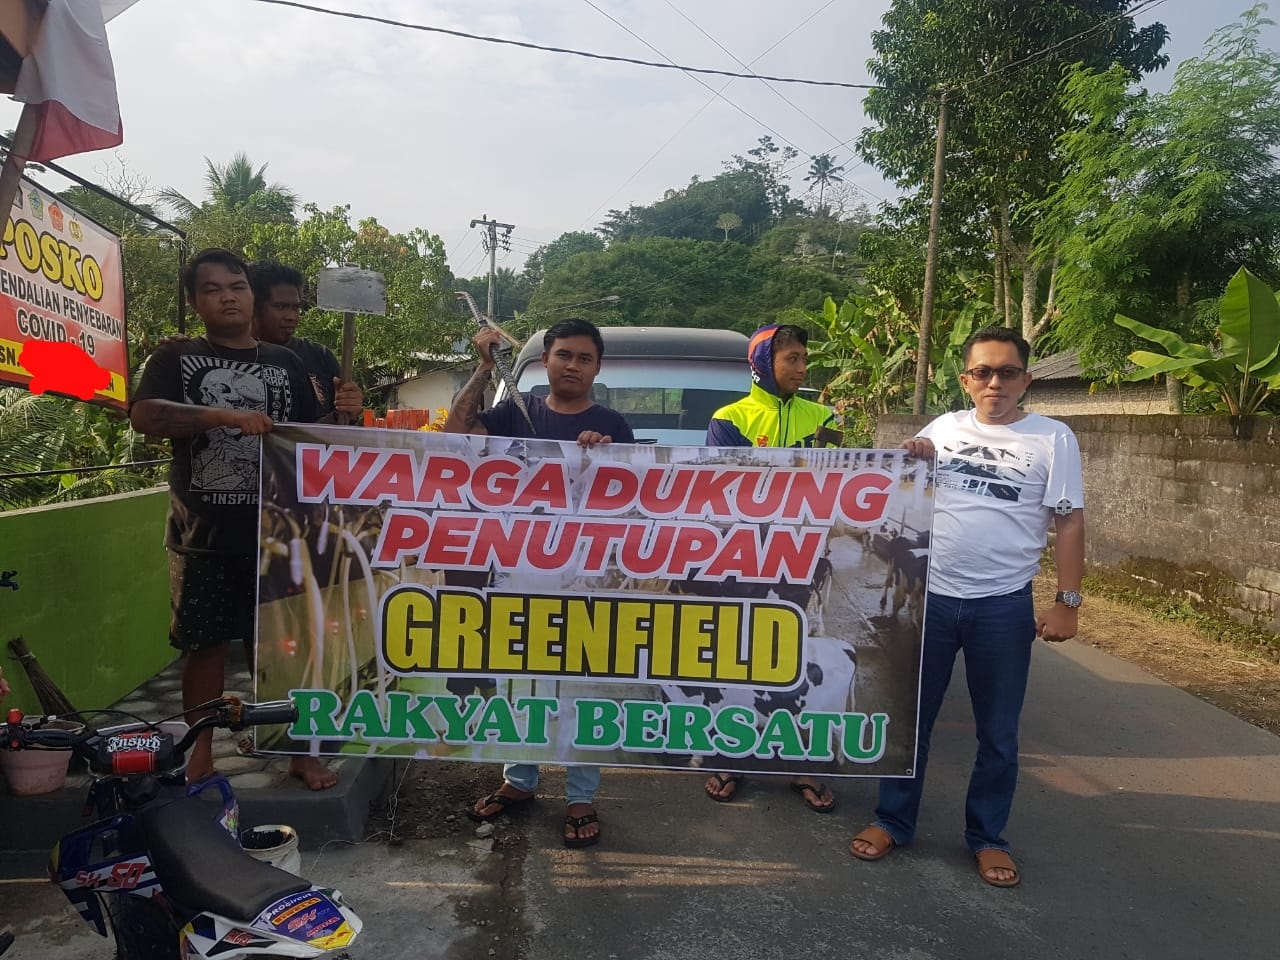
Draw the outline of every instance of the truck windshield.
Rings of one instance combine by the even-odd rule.
[[[751,386],[745,362],[701,361],[694,359],[610,359],[607,355],[592,390],[594,400],[623,414],[637,434],[673,431],[690,432],[681,438],[681,442],[700,444],[712,415],[717,409],[742,397]],[[545,372],[540,363],[528,364],[519,374],[518,385],[522,391],[545,395],[547,391]]]

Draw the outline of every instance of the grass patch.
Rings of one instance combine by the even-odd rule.
[[[1183,624],[1190,627],[1201,637],[1274,662],[1280,662],[1280,636],[1262,628],[1241,623],[1232,619],[1197,609],[1188,599],[1154,593],[1131,587],[1117,585],[1113,580],[1103,577],[1085,576],[1083,590],[1086,596],[1096,595],[1140,609],[1158,620]]]

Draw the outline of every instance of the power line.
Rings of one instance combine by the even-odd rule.
[[[73,468],[61,468],[0,474],[0,480],[5,480],[35,477],[56,476],[66,474],[84,474],[123,469],[147,467],[172,463],[170,458],[141,461],[132,461],[123,463]]]
[[[584,227],[628,185],[632,182],[660,155],[704,112],[719,98],[733,105],[731,101],[723,97],[723,92],[733,83],[733,79],[729,79],[717,90],[710,88],[713,95],[675,131],[634,171],[581,221],[579,228]],[[829,0],[814,11],[775,41],[745,66],[748,70],[775,49],[832,5],[836,0]],[[647,42],[637,36],[641,41],[652,48]],[[773,131],[781,139],[787,139]]]
[[[470,235],[475,237],[475,244],[462,260],[459,267],[453,274],[457,277],[462,277],[469,278],[470,271],[483,262],[484,253],[482,241],[474,235]],[[480,254],[478,260],[476,254]]]
[[[749,65],[745,63],[700,25],[689,17],[669,0],[663,0],[667,5],[736,62],[745,69],[750,69]],[[829,137],[838,139],[837,135],[830,130],[768,82],[764,85],[778,97],[808,120]],[[841,180],[854,189],[862,192],[875,199],[884,200],[882,198],[858,184],[847,180]],[[810,20],[831,5],[832,0],[810,16]],[[793,167],[783,171],[783,175],[787,174]],[[813,159],[814,155],[809,155],[809,160]],[[848,142],[846,139],[840,146]],[[830,154],[830,150],[823,152]],[[800,165],[807,161],[801,161]]]
[[[661,69],[672,69],[684,72],[724,76],[735,78],[767,80],[775,82],[862,90],[881,89],[878,85],[743,73],[724,70],[650,61],[528,42],[396,20],[389,18],[325,8],[289,0],[251,0],[255,2],[297,9],[315,13],[371,22],[400,28],[447,35],[472,40],[505,45],[546,52]]]
[[[1057,51],[1104,29],[1124,19],[1130,19],[1166,2],[1166,0],[1140,0],[1139,4],[1131,10],[1110,17],[1074,35],[1010,63],[972,80],[960,82],[957,87],[967,92],[987,84],[1008,72],[1030,64],[1039,59],[1047,58],[1051,54]]]
[[[667,6],[709,40],[745,70],[749,70],[750,66],[743,61],[699,24],[682,11],[670,0],[664,0]],[[812,123],[819,129],[830,137],[836,136],[817,120],[787,97],[769,82],[765,80],[765,86],[785,103]]]
[[[712,92],[717,97],[753,122],[767,130],[798,152],[802,152],[799,147],[782,134],[712,87],[705,81],[693,75],[691,71],[685,71],[690,73],[693,80]],[[675,65],[674,61],[648,41],[641,37],[591,0],[582,0],[588,5],[646,46]]]
[[[88,190],[171,232],[181,239],[186,240],[186,232],[156,216],[153,212],[146,210],[92,182],[50,161],[41,161],[41,165]],[[12,141],[8,138],[0,135],[0,143],[7,149],[12,149]]]

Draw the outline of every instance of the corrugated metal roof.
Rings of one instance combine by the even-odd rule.
[[[1037,380],[1048,380],[1081,379],[1083,375],[1079,351],[1074,349],[1060,352],[1037,361],[1028,367],[1028,372]]]

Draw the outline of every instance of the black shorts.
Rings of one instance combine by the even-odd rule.
[[[257,579],[257,561],[255,556],[234,556],[178,553],[170,549],[168,553],[171,594],[170,644],[181,651],[199,651],[242,639],[247,651],[253,649]]]

